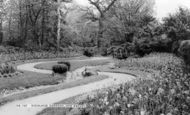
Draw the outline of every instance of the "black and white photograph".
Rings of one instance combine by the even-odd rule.
[[[0,115],[190,115],[190,0],[0,0]]]

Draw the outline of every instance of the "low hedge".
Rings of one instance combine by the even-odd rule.
[[[58,65],[54,65],[52,68],[53,73],[62,74],[66,73],[68,70],[68,66],[64,64],[60,64]]]

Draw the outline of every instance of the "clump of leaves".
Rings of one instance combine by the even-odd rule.
[[[92,48],[86,49],[88,48],[84,49],[83,54],[84,55],[88,57],[90,57],[94,56],[94,50]]]

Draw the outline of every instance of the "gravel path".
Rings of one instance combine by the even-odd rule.
[[[75,87],[62,90],[53,92],[51,93],[45,94],[38,96],[33,97],[26,99],[15,101],[7,104],[1,107],[0,108],[0,115],[15,115],[13,114],[22,115],[35,115],[39,112],[46,108],[46,106],[63,100],[71,97],[79,95],[85,93],[100,89],[108,87],[115,85],[124,83],[132,81],[134,78],[133,76],[125,74],[115,73],[102,72],[98,73],[101,75],[105,75],[109,76],[109,78],[104,80],[93,83],[88,83],[90,84]],[[18,69],[21,70],[31,71],[35,72],[46,73],[51,73],[51,71],[43,70],[39,70],[34,68],[35,65],[41,63],[47,63],[45,62],[39,62],[37,63],[30,63],[18,66]],[[107,58],[93,58],[89,60],[98,60],[105,59]],[[36,105],[39,107],[32,107]],[[21,107],[18,106],[20,105]]]
[[[23,70],[26,71],[30,71],[40,73],[46,74],[50,74],[53,72],[51,70],[47,70],[37,69],[33,66],[40,64],[52,62],[58,62],[56,61],[45,61],[43,62],[38,62],[32,63],[28,63],[21,65],[17,66],[17,69],[23,71]],[[81,60],[75,60],[77,59],[73,60],[71,61],[86,61],[101,60],[106,60],[111,58],[108,57],[93,57],[93,58]]]

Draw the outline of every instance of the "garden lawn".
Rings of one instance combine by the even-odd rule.
[[[51,75],[38,73],[34,72],[24,71],[22,71],[22,75],[16,77],[8,78],[0,78],[0,92],[5,89],[8,90],[12,90],[20,88],[27,88],[39,86],[46,85],[53,85],[58,84],[59,81],[63,79],[63,76],[56,76],[52,77]],[[64,60],[62,59],[64,58],[59,58],[57,59],[43,59],[20,61],[13,62],[11,63],[15,65],[13,66],[17,66],[26,63],[31,63],[41,61],[53,61],[57,60],[59,61]],[[80,57],[78,58],[74,57],[69,59],[85,59],[85,57]],[[65,60],[69,60],[68,58],[63,59]]]
[[[0,93],[3,89],[10,90],[11,90],[19,88],[27,88],[39,86],[46,85],[53,85],[58,84],[59,81],[63,79],[63,76],[56,76],[52,77],[52,76],[48,74],[44,74],[32,72],[26,71],[22,71],[23,74],[21,76],[9,78],[0,78]],[[92,60],[94,61],[72,61],[71,64],[71,69],[72,71],[78,68],[80,68],[84,66],[91,66],[105,64],[111,61],[112,60],[100,60],[96,61]],[[30,63],[38,61],[36,60],[28,60],[30,61],[18,62],[14,62],[15,64],[15,66],[26,63]],[[43,68],[48,68],[50,69],[52,65],[46,64],[38,65]],[[71,60],[74,59],[81,60],[79,59],[83,59],[86,57],[83,57],[79,58],[71,58]],[[57,61],[62,61],[63,59],[55,59],[52,61],[59,60]],[[66,60],[70,60],[68,59],[64,59],[64,62]],[[39,61],[43,61],[44,60],[37,60]],[[45,61],[48,61],[47,58]],[[45,66],[48,65],[50,66]]]
[[[0,81],[0,91],[4,90],[2,89],[11,90],[19,88],[29,88],[37,86],[48,85],[54,85],[59,83],[57,82],[63,79],[63,76],[58,76],[52,77],[51,75],[38,73],[25,71],[24,70],[23,75],[17,77],[7,78],[1,78]]]
[[[48,74],[44,74],[32,72],[26,71],[22,71],[23,74],[21,76],[9,78],[0,78],[0,92],[4,91],[2,90],[7,90],[24,89],[22,88],[26,89],[40,86],[44,86],[55,85],[59,84],[59,81],[63,80],[63,77],[65,76],[56,76],[52,77],[52,76]],[[92,60],[94,61],[73,61],[71,64],[71,70],[76,70],[74,69],[80,68],[86,65],[87,67],[88,65],[90,66],[102,64],[105,64],[109,62],[111,60],[100,60],[96,61]],[[38,61],[44,61],[41,59],[39,60],[34,60],[22,61],[14,62],[15,66],[26,63],[30,63]],[[95,78],[89,79],[88,78],[86,82],[84,80],[84,83],[90,82],[93,81],[93,82],[96,81],[103,79],[105,77],[101,78]],[[17,97],[12,97],[11,95],[11,98],[9,97],[5,99],[6,98],[1,99],[0,103],[1,102],[4,102],[13,100],[17,98]],[[78,57],[80,58],[76,58],[66,59],[65,57],[64,61],[67,60],[77,59],[78,60],[82,59],[86,59],[86,57]],[[31,95],[26,94],[26,96],[18,96],[18,99],[19,98],[30,97],[28,96],[36,95],[36,93],[32,94],[32,95],[29,93]],[[42,94],[45,92],[50,92],[54,90],[52,89],[49,91],[40,91],[41,95]],[[64,59],[51,59],[51,61],[55,61],[56,60],[61,61]],[[48,59],[43,60],[46,61],[48,61]],[[80,83],[80,82],[78,83],[79,85]],[[83,82],[81,83],[82,85],[83,83]],[[77,85],[76,82],[75,84]]]

